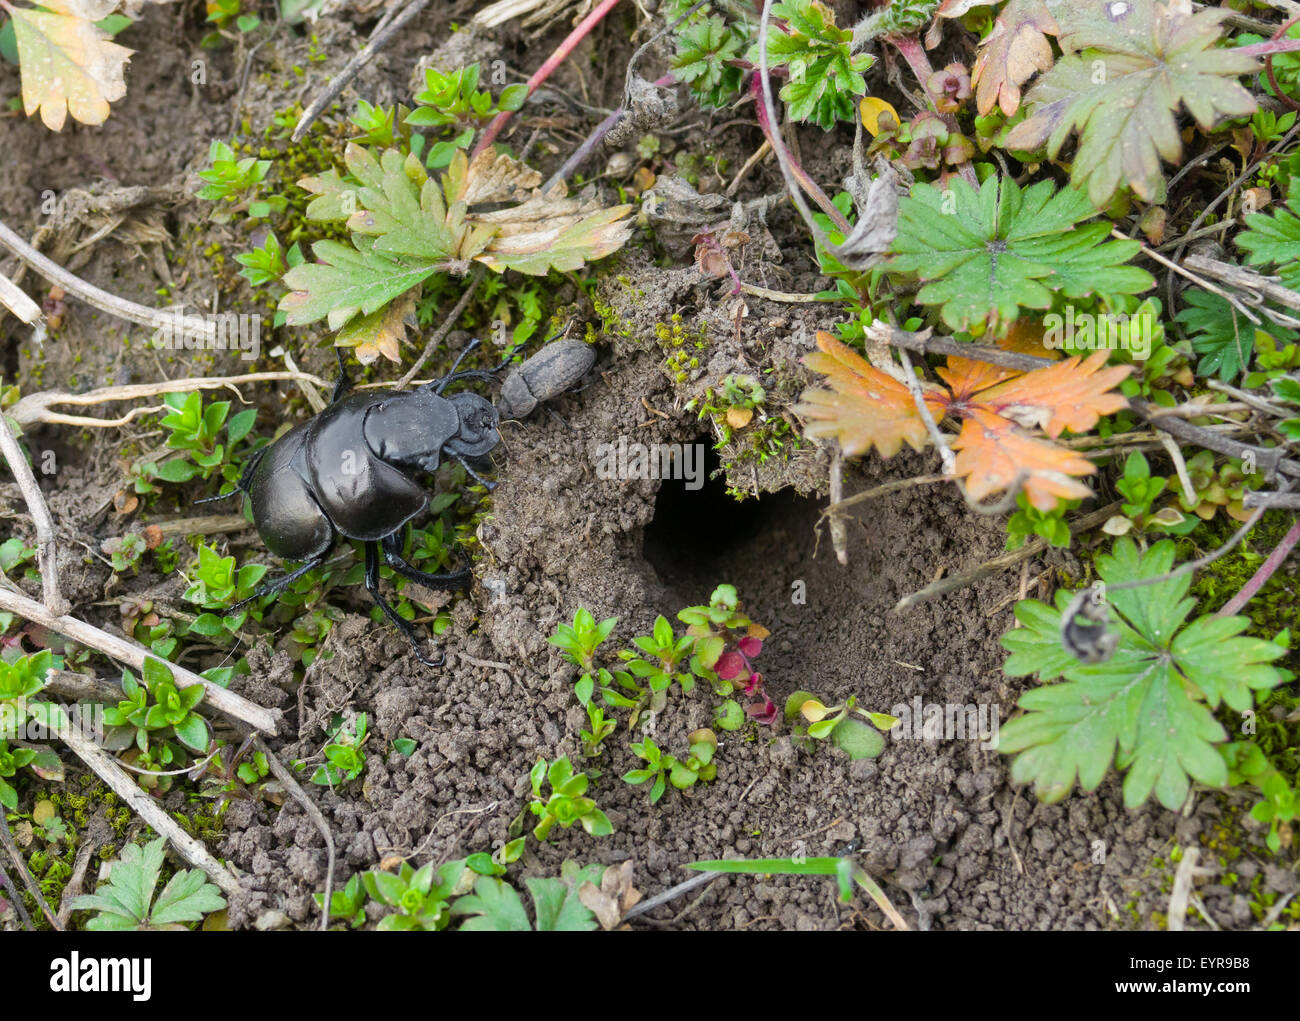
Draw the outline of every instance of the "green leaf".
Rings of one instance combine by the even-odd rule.
[[[199,870],[187,870],[175,874],[158,897],[151,912],[150,921],[156,925],[200,921],[206,914],[224,909],[226,902],[218,887],[207,880],[206,874]]]
[[[460,928],[464,931],[533,931],[519,894],[511,887],[499,879],[483,876],[474,884],[474,893],[460,898],[454,903],[451,910],[453,914],[472,916]]]
[[[1290,181],[1286,204],[1277,208],[1272,214],[1254,213],[1244,218],[1248,229],[1237,234],[1235,240],[1237,245],[1248,253],[1247,262],[1258,267],[1276,263],[1283,285],[1293,290],[1300,290],[1300,218],[1295,211],[1300,208],[1300,176],[1293,175]]]
[[[1163,202],[1166,193],[1160,158],[1177,163],[1182,151],[1176,114],[1181,106],[1208,132],[1221,118],[1247,116],[1257,108],[1254,98],[1235,78],[1258,69],[1255,58],[1216,45],[1227,10],[1208,10],[1193,14],[1159,3],[1128,3],[1117,16],[1103,10],[1111,5],[1081,3],[1060,43],[1066,52],[1025,97],[1029,114],[1005,138],[1008,149],[1036,150],[1045,144],[1049,157],[1055,158],[1070,135],[1077,130],[1081,139],[1072,161],[1072,184],[1086,188],[1089,199],[1098,209],[1106,205],[1119,187],[1126,184],[1145,202]]]
[[[174,458],[158,465],[157,477],[167,482],[180,483],[188,481],[198,474],[199,470],[194,464],[183,458]]]
[[[582,878],[573,882],[566,882],[561,879],[528,878],[525,883],[533,900],[537,931],[590,931],[599,927],[591,911],[582,904],[576,892],[581,883],[589,880],[598,883],[603,869],[599,866],[588,866],[583,872]]]
[[[847,717],[835,728],[831,739],[833,744],[848,754],[851,760],[878,757],[884,750],[885,740],[881,733],[873,727],[854,718]]]
[[[429,277],[441,267],[438,262],[396,260],[372,251],[365,253],[336,241],[324,240],[313,244],[313,252],[321,262],[300,264],[285,273],[284,282],[291,290],[280,301],[278,308],[285,313],[288,325],[305,325],[325,318],[330,329],[337,330],[359,313],[369,315]]]
[[[1217,376],[1221,381],[1231,383],[1249,366],[1255,347],[1256,327],[1238,313],[1226,299],[1198,288],[1189,288],[1182,296],[1186,306],[1175,317],[1189,332],[1193,349],[1202,356],[1195,371],[1201,376]],[[1271,324],[1268,331],[1277,339],[1292,340],[1295,334]]]
[[[1003,645],[1014,652],[1005,669],[1010,674],[1038,673],[1043,681],[1062,674],[1067,680],[1025,692],[1018,704],[1027,712],[1000,727],[999,749],[1017,755],[1011,770],[1015,782],[1033,782],[1040,800],[1055,802],[1065,797],[1077,781],[1084,790],[1095,790],[1112,765],[1125,772],[1124,799],[1129,808],[1142,804],[1152,793],[1167,808],[1178,810],[1185,801],[1192,779],[1216,788],[1227,784],[1227,769],[1215,746],[1228,736],[1209,710],[1223,701],[1240,712],[1252,705],[1251,691],[1272,688],[1284,677],[1270,662],[1285,653],[1279,644],[1239,636],[1249,622],[1242,618],[1203,617],[1184,627],[1195,601],[1186,598],[1190,574],[1135,588],[1116,589],[1122,582],[1161,577],[1169,572],[1174,559],[1174,544],[1166,539],[1142,554],[1128,537],[1116,542],[1111,554],[1096,558],[1096,567],[1109,595],[1110,625],[1120,635],[1117,650],[1107,662],[1086,666],[1060,649],[1060,612],[1072,595],[1058,592],[1056,611],[1032,600],[1020,603],[1015,612],[1026,626],[1003,636]]]
[[[914,185],[911,196],[900,200],[899,228],[888,270],[916,275],[924,284],[916,298],[922,304],[939,306],[943,321],[954,330],[964,330],[980,322],[998,323],[1016,320],[1022,308],[1050,309],[1055,291],[1073,299],[1097,293],[1135,294],[1152,286],[1155,280],[1145,270],[1124,264],[1140,250],[1136,241],[1108,241],[1110,222],[1080,225],[1097,214],[1085,194],[1069,188],[1056,192],[1052,181],[1042,181],[1023,190],[1014,181],[991,175],[977,192],[961,178],[952,180],[950,194],[924,182]]]

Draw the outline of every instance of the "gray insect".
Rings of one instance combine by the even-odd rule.
[[[594,364],[596,356],[595,348],[591,344],[577,340],[564,340],[549,344],[510,371],[503,383],[496,404],[501,420],[516,420],[524,418],[536,408],[539,402],[557,397],[578,383]]]

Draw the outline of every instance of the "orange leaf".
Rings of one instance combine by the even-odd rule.
[[[1023,370],[1002,367],[972,359],[950,356],[946,368],[939,368],[937,372],[953,390],[955,399],[961,401],[1000,382],[1022,375]],[[1015,321],[1004,336],[996,342],[996,348],[1008,352],[1056,359],[1060,357],[1059,352],[1043,343],[1044,331],[1042,325],[1026,319]]]
[[[1010,421],[978,406],[966,410],[961,435],[951,444],[957,452],[956,473],[967,480],[967,490],[972,499],[981,500],[989,494],[1009,487],[1020,472],[1048,471],[1077,476],[1092,474],[1096,469],[1088,460],[1068,450],[1024,435]],[[1043,511],[1054,509],[1058,498],[1077,499],[1091,496],[1091,490],[1081,483],[1048,478],[1035,474],[1024,480],[1024,491],[1033,506]]]
[[[1027,427],[1036,426],[1054,438],[1067,428],[1077,434],[1091,429],[1102,415],[1110,414],[1128,406],[1127,399],[1111,390],[1133,370],[1130,365],[1103,367],[1110,353],[1101,349],[1082,361],[1076,356],[1052,366],[1030,372],[979,394],[979,405]]]
[[[1046,34],[1058,35],[1060,30],[1044,0],[1011,0],[996,19],[993,29],[983,42],[972,73],[972,81],[976,87],[977,108],[981,115],[987,115],[997,103],[1009,118],[1020,106],[1022,85],[1036,72],[1049,70],[1053,63],[1052,49]]]
[[[806,436],[837,438],[845,456],[857,456],[874,446],[882,456],[888,457],[898,452],[904,442],[917,451],[922,449],[928,439],[925,425],[906,386],[872,366],[855,352],[824,331],[817,331],[817,341],[820,351],[809,354],[803,360],[808,367],[825,375],[831,389],[809,388],[793,410],[807,420]],[[924,396],[937,421],[943,417],[947,397],[931,389]]]

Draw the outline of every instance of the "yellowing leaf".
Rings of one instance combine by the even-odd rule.
[[[1012,422],[980,407],[973,407],[966,411],[961,434],[951,445],[957,451],[956,474],[966,480],[968,493],[973,500],[980,500],[990,494],[1009,487],[1021,472],[1052,472],[1064,475],[1088,475],[1096,470],[1090,461],[1065,449],[1020,433]],[[1024,491],[1033,506],[1044,511],[1054,508],[1058,499],[1080,499],[1093,495],[1088,487],[1065,478],[1057,479],[1031,474],[1023,482]]]
[[[1080,432],[1093,428],[1099,417],[1126,407],[1125,397],[1111,390],[1131,371],[1131,366],[1104,367],[1109,352],[1099,350],[1082,362],[1078,356],[1025,374],[972,359],[951,356],[946,366],[936,370],[952,392],[926,387],[923,398],[938,424],[948,417],[962,420],[961,434],[951,444],[956,452],[956,475],[966,480],[968,496],[977,500],[1014,484],[1022,473],[1030,473],[1022,482],[1027,497],[1038,510],[1051,510],[1059,499],[1078,499],[1092,495],[1087,487],[1071,478],[1094,473],[1093,463],[1067,449],[1029,435],[1023,429],[1038,428],[1055,437],[1065,429]],[[920,450],[929,435],[906,386],[873,367],[828,334],[818,332],[818,344],[822,351],[805,357],[805,364],[826,375],[833,390],[808,389],[794,410],[806,419],[805,433],[810,436],[835,436],[846,456],[854,456],[874,445],[885,457],[897,451],[903,441]],[[1022,347],[1030,343],[1028,336],[1016,335],[1003,341],[1003,346]]]
[[[725,417],[729,426],[735,429],[744,428],[752,420],[754,412],[752,408],[746,408],[732,407],[727,410]]]
[[[893,122],[892,127],[897,128],[901,122],[896,109],[888,102],[879,98],[867,96],[860,101],[860,114],[863,125],[870,134],[874,137],[881,133],[882,128],[880,121],[882,114],[887,114],[891,117]]]
[[[829,714],[830,710],[821,702],[815,698],[809,698],[800,705],[800,711],[804,718],[811,722],[818,722],[825,718]]]
[[[821,351],[807,355],[803,360],[808,367],[827,376],[831,390],[811,389],[805,391],[794,411],[806,419],[805,434],[812,437],[836,437],[845,456],[858,456],[874,446],[883,457],[891,457],[906,443],[914,450],[922,449],[926,441],[926,426],[917,413],[914,401],[906,386],[872,366],[849,348],[824,331],[818,331],[816,340]],[[942,415],[943,404],[936,398],[931,408]]]
[[[1077,356],[1052,366],[1035,370],[979,394],[980,404],[1024,426],[1036,426],[1054,438],[1066,428],[1077,434],[1092,429],[1101,415],[1110,414],[1127,407],[1126,398],[1112,391],[1131,371],[1133,366],[1122,365],[1103,368],[1108,357],[1108,351],[1096,351],[1081,362]]]
[[[109,104],[125,95],[124,68],[133,51],[112,42],[110,37],[93,23],[102,5],[91,0],[44,0],[44,10],[21,8],[11,10],[21,70],[24,111],[29,117],[39,111],[44,124],[53,131],[61,131],[69,112],[80,123],[95,125],[103,123],[110,111]]]
[[[407,325],[414,322],[415,303],[419,290],[417,286],[389,304],[368,315],[356,316],[340,329],[335,338],[335,345],[339,347],[352,347],[359,362],[364,365],[372,362],[381,355],[394,363],[400,363],[400,343],[405,339]]]

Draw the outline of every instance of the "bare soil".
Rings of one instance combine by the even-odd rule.
[[[750,614],[773,632],[761,660],[774,699],[804,688],[886,712],[897,703],[993,703],[1009,719],[1023,682],[1003,676],[1000,639],[1022,582],[1016,570],[896,616],[893,604],[938,576],[967,570],[1002,551],[1002,520],[974,515],[949,487],[917,486],[863,505],[850,532],[849,564],[839,565],[817,520],[825,501],[826,458],[808,447],[725,481],[763,495],[737,503],[719,478],[693,493],[678,482],[599,480],[595,448],[623,436],[639,442],[713,443],[706,426],[680,407],[691,389],[669,381],[654,329],[674,314],[715,338],[699,380],[776,366],[798,387],[797,358],[811,347],[817,308],[750,300],[737,337],[728,290],[692,268],[663,269],[648,244],[638,244],[600,268],[602,293],[628,336],[605,335],[594,384],[506,431],[490,516],[482,523],[474,588],[454,601],[440,670],[421,666],[400,634],[369,620],[364,592],[340,598],[349,612],[325,642],[332,655],[302,672],[267,636],[247,654],[253,673],[233,683],[248,698],[286,710],[285,734],[271,746],[286,761],[318,754],[331,714],[369,713],[374,732],[364,776],[337,791],[311,787],[340,847],[336,881],[398,855],[419,863],[500,847],[526,802],[527,772],[539,756],[579,755],[584,715],[572,696],[574,670],[545,639],[580,606],[619,619],[620,642],[730,581]],[[593,794],[616,828],[607,839],[564,830],[524,861],[523,875],[555,874],[562,860],[635,862],[637,888],[654,895],[689,876],[682,865],[697,859],[828,854],[852,841],[910,923],[933,929],[1156,928],[1172,875],[1155,861],[1239,822],[1222,796],[1201,796],[1184,818],[1155,807],[1126,812],[1116,781],[1049,807],[1009,782],[1007,759],[974,740],[892,740],[878,759],[854,762],[825,747],[812,756],[793,745],[787,729],[750,726],[723,737],[717,781],[649,805],[646,791],[618,779],[636,764],[622,732],[609,742]],[[257,132],[273,110],[313,95],[370,31],[374,17],[323,21],[316,31],[325,61],[304,63],[307,42],[282,40],[258,53],[198,51],[200,4],[151,9],[133,32],[128,92],[103,128],[68,127],[58,136],[20,115],[0,118],[0,219],[28,237],[49,225],[44,249],[97,285],[149,305],[164,282],[179,299],[206,308],[218,284],[206,246],[237,241],[228,228],[204,222],[210,204],[191,198],[211,138],[228,138],[236,96]],[[139,593],[182,606],[183,578],[149,571],[122,581],[86,550],[151,519],[115,515],[110,500],[124,480],[123,447],[156,447],[160,434],[138,423],[124,430],[34,430],[28,445],[58,452],[59,472],[44,483],[64,541],[59,566],[76,615],[120,631],[115,601]],[[214,851],[247,874],[246,895],[231,905],[230,925],[312,926],[327,862],[320,833],[297,805],[233,801]],[[70,301],[62,328],[38,351],[10,318],[0,324],[0,370],[24,390],[97,386],[251,367],[163,360],[143,349],[143,333]],[[649,923],[685,929],[827,929],[883,926],[875,906],[838,904],[833,882],[798,878],[728,877],[648,915]],[[409,71],[471,8],[449,3],[407,34],[345,93],[378,103],[406,97]],[[554,81],[589,104],[615,105],[621,92],[629,26],[613,18]],[[1205,908],[1224,928],[1252,927],[1252,888],[1292,893],[1297,878],[1258,849],[1235,862],[1236,882],[1203,887]],[[767,286],[810,292],[821,286],[789,211],[774,209],[767,225],[783,257],[750,268]],[[680,143],[742,163],[761,141],[755,127],[716,132],[697,110]],[[655,740],[670,748],[710,720],[710,696],[699,690],[664,713]],[[808,170],[827,183],[841,178],[851,135],[801,134]],[[869,457],[848,475],[845,492],[936,469],[931,457],[901,456],[887,463]],[[526,74],[565,30],[530,39],[506,27],[485,44]],[[534,158],[548,172],[590,127],[560,107],[565,125]],[[0,535],[32,534],[14,487],[7,486]],[[284,334],[301,364],[329,375],[330,353]],[[746,180],[740,199],[778,191],[776,173],[765,163]],[[213,539],[243,557],[262,549],[250,531]],[[290,395],[266,390],[259,428],[278,420]],[[45,217],[42,194],[88,193]],[[18,94],[17,70],[0,64],[0,96]],[[207,58],[211,85],[192,85],[190,60]],[[399,736],[417,742],[410,758],[384,753]],[[79,242],[119,215],[118,227],[77,251]],[[522,148],[529,133],[526,118],[509,141]],[[154,519],[188,513],[162,501]],[[1049,565],[1032,561],[1025,576],[1036,579]],[[266,353],[255,368],[280,368]],[[591,50],[619,55],[592,63]]]

